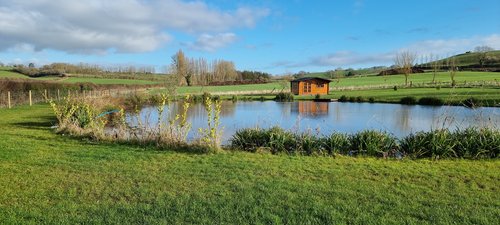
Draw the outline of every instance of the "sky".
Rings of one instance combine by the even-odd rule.
[[[7,64],[17,63],[41,65],[57,62],[117,65],[155,66],[160,71],[171,63],[171,57],[181,48],[188,57],[198,58],[202,57],[209,60],[221,59],[233,61],[238,70],[257,70],[279,75],[301,71],[314,72],[342,68],[359,68],[375,66],[391,66],[396,53],[408,50],[420,56],[418,60],[424,60],[431,55],[444,57],[472,50],[477,46],[489,46],[500,51],[500,1],[496,0],[331,0],[327,1],[299,0],[220,0],[204,1],[168,0],[122,0],[118,1],[100,0],[0,0],[0,62]]]

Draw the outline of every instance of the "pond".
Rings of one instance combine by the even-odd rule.
[[[402,137],[414,132],[445,128],[453,130],[458,128],[475,127],[485,127],[496,128],[500,127],[500,108],[484,107],[474,109],[458,106],[432,106],[360,103],[318,102],[309,101],[285,102],[263,101],[239,102],[223,101],[222,106],[220,125],[223,129],[223,144],[227,142],[237,129],[255,127],[268,128],[274,126],[278,126],[289,130],[301,132],[308,132],[321,135],[336,132],[353,133],[363,130],[369,129],[386,131],[398,137]],[[198,128],[205,128],[207,124],[207,116],[202,103],[194,103],[188,110],[188,121],[193,125],[187,139],[192,139],[198,137]],[[158,112],[156,107],[145,107],[139,113],[141,120],[151,126],[155,126],[158,121]],[[175,116],[182,108],[182,102],[174,102],[167,106],[163,115],[162,122]],[[127,118],[128,124],[137,124],[137,115],[128,114]]]

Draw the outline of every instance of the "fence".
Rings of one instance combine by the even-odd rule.
[[[45,89],[45,90],[14,91],[0,91],[0,108],[11,108],[17,105],[31,105],[42,102],[45,102],[50,99],[56,100],[60,100],[65,97],[80,98],[91,98],[112,97],[116,97],[139,92],[144,91],[144,89],[131,89],[127,90],[121,89],[97,90],[62,90],[58,89],[54,90],[50,90]]]

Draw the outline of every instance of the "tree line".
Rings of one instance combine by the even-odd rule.
[[[181,49],[177,53],[172,56],[171,72],[176,78],[178,85],[185,85],[189,86],[198,85],[208,85],[216,83],[221,84],[230,84],[236,82],[248,82],[253,83],[260,82],[264,82],[270,79],[271,75],[267,73],[255,71],[237,71],[235,65],[232,61],[220,60],[221,59],[209,61],[204,58],[188,58]]]

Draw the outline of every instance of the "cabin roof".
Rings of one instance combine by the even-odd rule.
[[[290,81],[293,82],[307,81],[310,80],[320,80],[326,82],[331,82],[331,80],[323,78],[315,77],[302,77],[304,78],[300,78]]]

